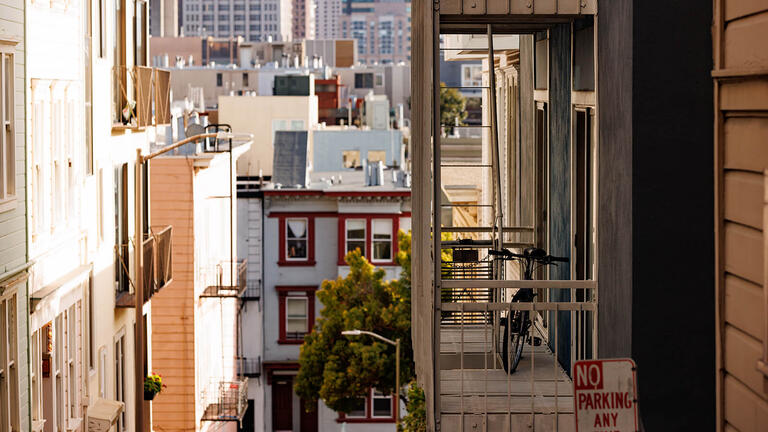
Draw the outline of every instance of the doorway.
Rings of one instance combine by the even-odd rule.
[[[272,385],[272,429],[276,432],[293,432],[293,387],[292,385],[293,377],[289,376],[275,376]]]

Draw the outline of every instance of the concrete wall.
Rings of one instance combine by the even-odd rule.
[[[344,170],[342,163],[342,150],[360,150],[360,162],[366,159],[368,151],[386,151],[386,163],[389,167],[395,164],[402,164],[404,148],[402,134],[399,130],[353,130],[316,130],[312,132],[314,147],[313,169],[315,172],[340,171]]]
[[[250,150],[237,161],[237,175],[259,176],[261,171],[265,175],[272,175],[274,129],[273,120],[287,120],[289,124],[295,120],[304,121],[304,130],[312,130],[317,123],[318,115],[318,107],[317,96],[219,96],[219,119],[220,123],[230,124],[236,133],[251,133],[254,137]],[[312,134],[309,134],[311,159],[311,146]]]

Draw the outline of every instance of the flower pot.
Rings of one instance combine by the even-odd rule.
[[[144,400],[150,401],[153,400],[157,393],[155,392],[144,390]]]

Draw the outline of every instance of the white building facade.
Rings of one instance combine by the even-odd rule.
[[[186,36],[211,36],[219,38],[238,37],[243,37],[245,41],[254,42],[271,40],[280,41],[290,41],[293,37],[293,13],[291,1],[264,0],[183,0],[181,13],[182,20],[180,33]]]

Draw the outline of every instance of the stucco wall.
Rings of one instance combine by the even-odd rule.
[[[316,130],[312,132],[314,147],[313,168],[314,172],[341,171],[345,169],[342,164],[342,150],[359,150],[361,164],[367,157],[367,151],[382,150],[386,151],[386,166],[403,163],[404,147],[402,141],[402,133],[398,130]]]

